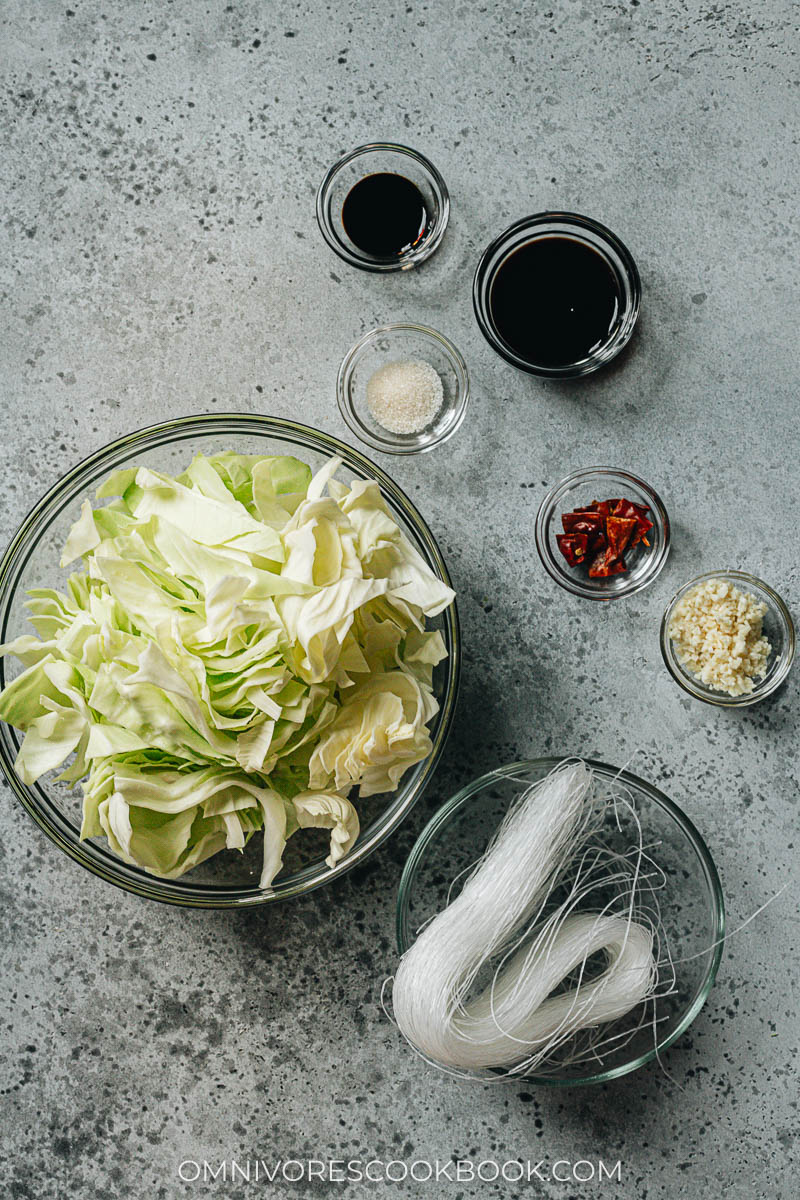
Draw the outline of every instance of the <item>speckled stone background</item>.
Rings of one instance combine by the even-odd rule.
[[[465,645],[463,689],[454,733],[432,788],[394,840],[335,887],[274,911],[196,914],[146,903],[102,884],[61,856],[2,789],[2,1194],[20,1200],[270,1195],[266,1184],[180,1182],[180,1161],[261,1158],[511,1158],[622,1163],[622,1183],[540,1183],[537,1194],[556,1197],[794,1196],[789,1162],[797,1116],[796,899],[788,891],[728,945],[711,1001],[666,1063],[674,1084],[655,1067],[598,1090],[555,1093],[519,1085],[497,1090],[444,1079],[418,1062],[380,1011],[380,983],[394,966],[393,922],[397,880],[412,841],[436,806],[474,773],[517,756],[564,750],[621,762],[638,747],[637,769],[682,803],[711,843],[734,926],[791,879],[797,818],[797,677],[771,703],[731,714],[690,702],[665,675],[658,649],[658,620],[672,589],[700,569],[736,565],[768,578],[798,610],[797,380],[797,9],[787,0],[748,5],[700,0],[470,4],[306,3],[4,0],[0,38],[3,70],[3,421],[0,532],[5,543],[32,502],[84,454],[134,427],[188,413],[234,410],[291,416],[348,438],[333,397],[336,366],[352,340],[377,321],[410,317],[442,328],[465,352],[475,390],[465,426],[447,446],[419,459],[382,460],[433,525],[457,582]],[[516,374],[482,343],[471,312],[471,275],[481,247],[513,218],[552,206],[590,213],[620,233],[640,263],[645,295],[638,336],[621,365],[580,384],[545,383]],[[641,473],[661,490],[674,516],[674,552],[657,585],[628,602],[606,608],[567,598],[540,569],[531,527],[544,488],[575,467],[608,460]],[[323,245],[314,220],[314,190],[330,161],[359,142],[380,137],[406,141],[432,156],[452,189],[452,224],[437,258],[412,274],[383,279],[349,270]],[[279,1194],[519,1195],[512,1184],[283,1185]]]

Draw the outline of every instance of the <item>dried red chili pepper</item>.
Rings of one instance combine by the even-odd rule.
[[[645,507],[624,499],[618,501],[612,509],[613,516],[636,519],[637,527],[630,545],[635,546],[641,540],[649,546],[645,535],[653,528],[653,523],[647,519],[646,515],[649,510]]]
[[[565,533],[585,533],[590,536],[603,531],[603,519],[601,515],[595,512],[574,512],[561,515],[562,523]]]
[[[624,573],[627,568],[623,559],[614,557],[609,547],[606,551],[599,553],[589,566],[589,576],[593,578],[605,578]]]
[[[595,511],[601,514],[605,520],[611,513],[612,505],[617,502],[613,500],[607,500],[602,502],[594,501],[591,507]]]
[[[615,558],[620,558],[631,539],[637,527],[636,518],[625,518],[613,516],[609,516],[606,522],[606,530],[608,541],[608,548]]]
[[[654,524],[647,519],[648,508],[623,498],[611,498],[578,508],[561,516],[564,533],[556,536],[559,549],[572,567],[587,564],[590,578],[604,578],[623,573],[627,568],[622,554],[641,542],[649,546],[646,535]]]
[[[585,560],[588,548],[588,536],[584,533],[563,533],[555,536],[558,546],[570,566],[577,566],[582,564]]]

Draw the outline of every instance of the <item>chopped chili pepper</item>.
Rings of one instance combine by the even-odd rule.
[[[606,529],[608,541],[608,548],[612,553],[614,558],[620,558],[622,554],[632,537],[637,527],[636,518],[625,518],[613,516],[609,516],[606,523]]]
[[[593,578],[605,578],[624,573],[627,569],[623,558],[614,558],[610,548],[598,554],[589,567],[589,576]]]
[[[586,558],[588,547],[588,537],[586,533],[566,533],[555,536],[558,546],[570,566],[580,565]]]
[[[646,535],[654,526],[647,516],[649,509],[624,498],[611,498],[578,508],[561,516],[564,533],[556,536],[557,545],[570,566],[588,565],[589,577],[604,578],[624,573],[627,568],[622,554],[642,542],[649,547]]]
[[[645,507],[634,503],[628,500],[619,500],[612,510],[613,516],[636,519],[637,527],[631,542],[631,547],[642,541],[649,546],[645,535],[653,528],[653,523],[646,519],[646,515],[649,510]]]
[[[601,514],[606,519],[610,514],[612,505],[617,501],[607,500],[602,502],[594,501],[591,507],[595,511]]]
[[[593,512],[582,513],[574,512],[562,515],[562,523],[565,533],[585,533],[590,536],[603,530],[603,518],[599,513]]]

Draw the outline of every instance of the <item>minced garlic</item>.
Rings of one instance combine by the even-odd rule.
[[[762,621],[768,607],[750,593],[742,591],[723,578],[715,578],[696,585],[677,604],[671,618],[668,629],[678,660],[705,685],[735,697],[752,692],[755,678],[764,676],[772,646],[762,634]]]

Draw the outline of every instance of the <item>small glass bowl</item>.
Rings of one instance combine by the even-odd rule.
[[[724,900],[720,880],[708,846],[684,812],[661,791],[632,773],[589,759],[601,795],[618,782],[635,806],[646,850],[664,874],[665,886],[658,892],[661,917],[676,975],[674,988],[651,1002],[646,1021],[637,1029],[640,1011],[623,1018],[618,1041],[593,1063],[553,1062],[547,1071],[511,1077],[550,1087],[580,1086],[608,1082],[658,1059],[689,1027],[702,1008],[714,984],[722,954],[725,926]],[[401,956],[412,945],[419,931],[459,893],[465,877],[497,831],[510,806],[530,783],[538,782],[563,760],[555,756],[509,764],[483,775],[459,791],[436,812],[418,838],[408,858],[399,885],[396,918],[396,939]],[[640,835],[630,815],[621,805],[615,814],[611,809],[601,830],[607,848],[626,854]],[[487,1068],[457,1073],[486,1082],[497,1082],[507,1077]]]
[[[359,147],[343,157],[330,168],[319,187],[316,200],[316,213],[320,231],[328,244],[340,258],[356,268],[372,272],[386,272],[411,269],[430,257],[441,243],[448,223],[450,204],[448,190],[442,177],[432,163],[417,151],[398,144],[386,143],[371,143]],[[342,206],[352,187],[366,176],[381,172],[397,173],[411,181],[422,194],[428,214],[428,224],[423,237],[409,250],[389,258],[376,257],[366,253],[349,238],[342,221]]]
[[[453,435],[464,420],[470,391],[468,370],[461,354],[443,334],[418,324],[396,323],[377,327],[360,338],[344,357],[338,373],[337,394],[340,411],[351,431],[362,441],[371,447],[389,454],[401,455],[428,451]],[[368,381],[376,370],[390,362],[416,359],[428,361],[442,379],[444,396],[442,405],[430,423],[418,432],[407,434],[393,432],[382,427],[371,413],[366,396]]]
[[[495,351],[515,367],[530,374],[553,378],[576,378],[590,374],[613,359],[629,341],[638,317],[641,299],[641,281],[634,259],[625,245],[605,226],[585,216],[567,212],[544,212],[524,218],[505,230],[485,250],[478,264],[473,281],[473,306],[481,332]],[[586,245],[601,255],[615,277],[621,303],[614,326],[606,340],[585,359],[573,363],[548,366],[525,360],[507,344],[494,324],[490,306],[491,290],[498,271],[511,254],[525,244],[541,237],[566,237]]]
[[[598,466],[575,471],[550,490],[542,501],[535,521],[535,542],[542,564],[553,579],[573,595],[593,600],[612,600],[635,594],[653,582],[665,564],[670,547],[670,522],[665,506],[659,495],[644,481],[631,473],[611,467]],[[649,547],[641,543],[624,555],[627,568],[625,573],[607,578],[590,578],[585,566],[570,566],[559,549],[555,536],[563,532],[560,516],[577,508],[610,498],[624,498],[648,507],[653,527],[647,535]]]
[[[661,653],[667,669],[674,680],[685,692],[706,703],[722,707],[744,707],[757,703],[775,692],[784,681],[790,669],[795,654],[795,630],[793,620],[782,598],[763,581],[747,573],[733,570],[708,572],[690,580],[675,594],[667,606],[661,624],[660,637]],[[677,605],[689,591],[697,585],[715,579],[722,579],[753,595],[768,607],[763,620],[763,631],[772,647],[765,676],[755,679],[753,691],[740,696],[730,696],[705,684],[680,663],[668,631],[672,616]]]

